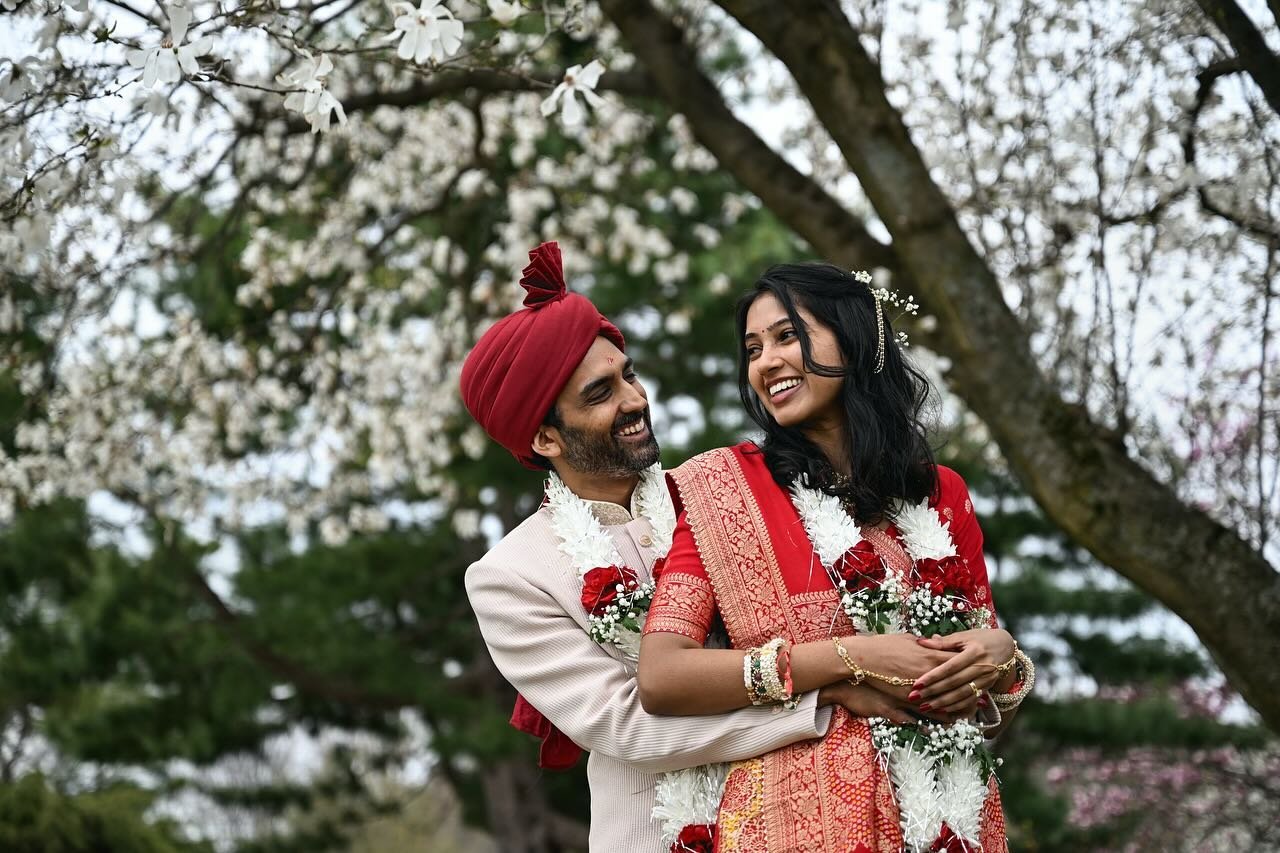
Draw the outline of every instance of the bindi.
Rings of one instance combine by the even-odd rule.
[[[611,366],[614,364],[615,358],[613,357],[607,357],[608,364]]]

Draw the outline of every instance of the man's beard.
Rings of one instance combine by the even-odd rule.
[[[659,448],[649,420],[649,411],[647,407],[642,414],[628,418],[622,416],[616,420],[608,433],[596,433],[566,425],[559,427],[563,442],[563,461],[577,471],[586,474],[616,477],[623,477],[638,473],[653,465],[659,458]],[[648,440],[639,445],[627,446],[616,435],[616,431],[633,425],[641,419],[645,422],[648,432]]]

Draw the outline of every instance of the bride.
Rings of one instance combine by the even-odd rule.
[[[682,511],[645,625],[638,672],[640,699],[651,714],[713,714],[752,704],[774,703],[785,714],[800,693],[818,689],[820,702],[834,706],[827,735],[730,766],[716,825],[716,850],[728,851],[1007,850],[999,794],[980,744],[1009,720],[1034,680],[1030,663],[996,621],[982,550],[982,536],[963,480],[952,470],[935,464],[919,417],[929,389],[923,376],[904,359],[870,277],[818,263],[771,267],[739,303],[736,318],[742,400],[765,439],[699,455],[672,472]],[[705,649],[703,643],[717,615],[729,633],[732,649]]]

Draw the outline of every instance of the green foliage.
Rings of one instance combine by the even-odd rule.
[[[0,785],[0,850],[48,853],[199,853],[213,848],[184,841],[175,827],[165,823],[147,823],[141,816],[153,799],[150,794],[126,785],[112,786],[90,794],[68,796],[54,791],[40,774],[32,773],[11,784]]]

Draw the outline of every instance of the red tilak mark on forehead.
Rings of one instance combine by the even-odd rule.
[[[613,364],[615,360],[614,357],[607,357],[607,360],[610,366]]]

